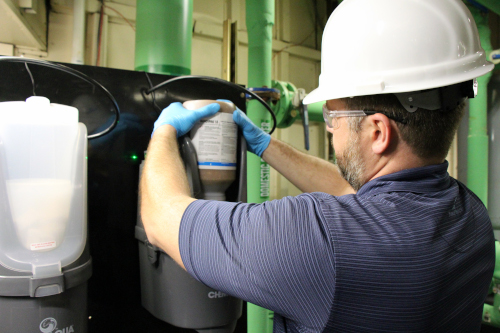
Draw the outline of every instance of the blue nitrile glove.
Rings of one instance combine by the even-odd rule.
[[[180,102],[172,103],[166,108],[162,112],[154,124],[153,134],[160,126],[169,124],[175,128],[177,132],[177,138],[189,132],[194,125],[201,119],[216,114],[220,109],[220,105],[216,103],[213,103],[196,110],[186,110]]]
[[[241,110],[238,109],[233,112],[233,119],[238,126],[240,127],[247,142],[248,150],[253,153],[261,157],[263,153],[269,145],[271,138],[271,136],[255,125]]]

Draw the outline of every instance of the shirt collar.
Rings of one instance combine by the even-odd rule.
[[[376,178],[363,185],[357,193],[358,196],[371,195],[390,192],[402,192],[425,193],[437,192],[449,188],[451,183],[451,179],[447,171],[449,162],[445,161],[444,163],[417,168],[407,169],[397,172]]]

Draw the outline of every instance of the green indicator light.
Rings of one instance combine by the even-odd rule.
[[[131,156],[132,160],[137,160],[138,158],[138,156],[137,155],[133,155]]]

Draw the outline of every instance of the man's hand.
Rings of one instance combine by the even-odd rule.
[[[202,118],[212,116],[220,110],[220,105],[216,103],[211,104],[196,110],[189,110],[184,108],[180,102],[172,103],[164,109],[155,123],[152,135],[160,126],[167,125],[172,125],[175,129],[177,138],[189,132],[194,125]]]
[[[240,127],[247,142],[248,150],[253,153],[261,157],[263,153],[268,147],[271,140],[271,136],[255,125],[252,122],[241,110],[237,109],[233,114],[233,119],[238,126]]]

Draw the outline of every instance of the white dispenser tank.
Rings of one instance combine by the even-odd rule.
[[[78,110],[72,107],[50,103],[46,97],[29,97],[25,102],[0,102],[0,197],[9,203],[0,212],[0,263],[5,267],[19,271],[33,272],[35,276],[60,273],[60,267],[69,264],[77,259],[84,249],[86,236],[86,185],[86,160],[86,130],[83,124],[78,125]]]
[[[86,193],[87,189],[87,134],[85,125],[78,123],[78,110],[72,107],[50,103],[47,98],[34,96],[23,102],[0,102],[0,332],[87,332],[88,321],[87,304],[87,282],[93,272],[87,239]]]
[[[46,251],[57,247],[62,243],[65,230],[68,223],[71,198],[71,184],[70,180],[62,179],[45,179],[30,178],[26,179],[19,179],[7,180],[6,183],[13,223],[19,240],[24,247],[32,251]]]

